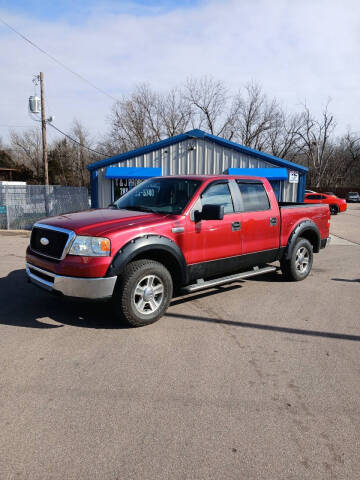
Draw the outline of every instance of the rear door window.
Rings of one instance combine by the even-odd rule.
[[[238,186],[240,190],[241,195],[243,204],[243,211],[247,212],[254,211],[262,211],[270,209],[270,204],[268,196],[262,183],[249,183],[237,181]]]

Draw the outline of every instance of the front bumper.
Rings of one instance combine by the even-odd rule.
[[[40,268],[26,262],[26,272],[29,279],[32,283],[46,290],[57,293],[60,293],[66,296],[87,299],[104,299],[109,298],[112,296],[117,277],[85,278],[64,276],[55,274],[54,273]]]

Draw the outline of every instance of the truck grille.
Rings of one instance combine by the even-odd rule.
[[[41,226],[35,225],[32,230],[30,241],[30,247],[32,251],[41,255],[55,259],[59,260],[63,257],[64,250],[72,236],[74,235],[73,232],[62,229],[56,229],[55,227],[51,227]],[[47,246],[40,242],[42,238],[47,239],[48,243]]]

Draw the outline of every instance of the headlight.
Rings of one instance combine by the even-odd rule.
[[[74,241],[72,245],[69,253],[70,255],[89,256],[109,256],[111,247],[110,240],[106,238],[96,237],[81,236],[77,236]]]

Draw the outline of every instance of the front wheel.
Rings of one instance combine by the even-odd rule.
[[[280,264],[282,272],[288,280],[296,281],[300,281],[305,279],[309,274],[311,270],[313,261],[313,248],[309,241],[303,238],[299,238],[295,244],[290,259],[281,260]]]
[[[148,325],[158,320],[165,312],[169,304],[172,297],[173,287],[172,278],[169,272],[163,264],[149,259],[143,259],[129,263],[122,274],[119,278],[113,294],[112,302],[113,310],[118,317],[126,322],[129,326],[136,327]]]

